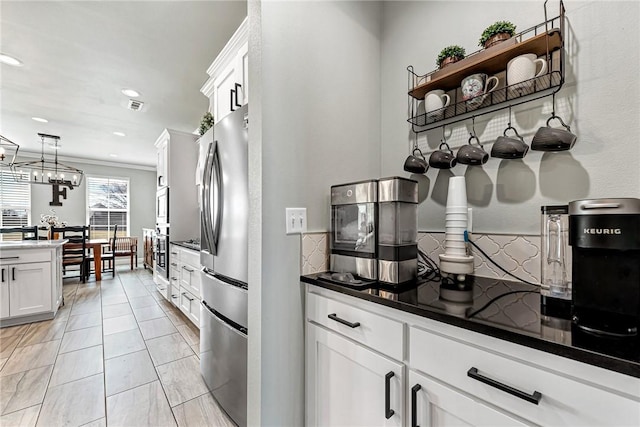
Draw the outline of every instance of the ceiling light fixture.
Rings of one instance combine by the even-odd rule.
[[[127,135],[126,134],[122,132],[116,131],[114,131],[113,134],[117,136],[123,137]]]
[[[123,93],[123,94],[129,97],[139,97],[140,95],[141,94],[137,91],[133,89],[127,88],[125,88],[120,91]]]
[[[15,161],[16,156],[19,148],[19,145],[13,142],[0,134],[0,167],[11,167]]]
[[[41,159],[38,160],[14,163],[12,166],[16,180],[29,182],[33,184],[42,184],[67,186],[71,190],[82,183],[84,174],[83,171],[71,166],[65,165],[59,162],[57,151],[59,147],[58,143],[60,136],[38,133],[41,139],[42,144]],[[45,160],[44,152],[45,138],[54,140],[55,155],[53,161],[49,160]]]
[[[32,120],[43,123],[48,123],[48,120],[43,118],[37,117],[32,117]]]
[[[2,63],[13,66],[21,66],[23,65],[22,61],[21,61],[14,57],[6,54],[0,53],[0,63]]]
[[[115,157],[113,158],[118,157],[118,155],[114,153],[109,154],[110,157]]]

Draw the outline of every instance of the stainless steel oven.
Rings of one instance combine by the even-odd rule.
[[[169,231],[168,227],[158,226],[156,230],[155,247],[154,251],[155,253],[155,262],[154,267],[158,275],[167,278],[169,277]]]

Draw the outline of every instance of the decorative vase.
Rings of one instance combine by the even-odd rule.
[[[499,33],[490,37],[484,44],[484,48],[486,49],[491,47],[512,37],[509,33]]]

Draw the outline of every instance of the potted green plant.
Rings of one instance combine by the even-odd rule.
[[[512,23],[508,21],[497,21],[484,30],[479,40],[479,46],[483,46],[485,49],[510,38],[515,34],[516,26]]]
[[[465,58],[466,53],[465,49],[459,46],[455,45],[451,45],[446,47],[442,49],[437,58],[436,62],[438,67],[442,68]]]
[[[204,135],[214,124],[214,119],[213,115],[209,112],[206,112],[203,116],[203,117],[200,124],[199,131],[200,135]]]

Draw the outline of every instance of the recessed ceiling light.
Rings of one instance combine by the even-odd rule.
[[[4,63],[8,65],[15,66],[22,66],[23,64],[21,61],[16,58],[9,55],[0,53],[0,63]]]
[[[113,158],[118,157],[118,155],[114,153],[109,154],[110,157],[115,157]]]
[[[48,123],[48,120],[43,118],[37,117],[32,117],[32,120],[43,123]]]
[[[112,133],[114,134],[114,135],[122,137],[126,136],[126,134],[122,132],[116,131]]]
[[[63,147],[60,145],[50,145],[49,144],[50,148],[57,150],[61,149]]]
[[[125,95],[131,97],[136,97],[140,96],[140,93],[137,91],[133,89],[127,88],[125,88],[120,91]]]

